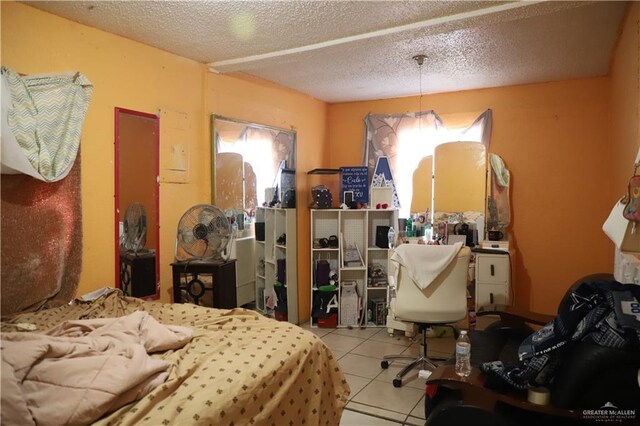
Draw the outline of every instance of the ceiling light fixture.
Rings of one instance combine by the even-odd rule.
[[[418,111],[419,128],[420,134],[422,129],[421,123],[422,121],[422,99],[423,95],[422,82],[422,68],[424,61],[427,57],[427,56],[423,54],[419,54],[412,57],[413,61],[414,59],[418,65],[419,69],[419,87],[420,91],[419,102],[419,113]]]

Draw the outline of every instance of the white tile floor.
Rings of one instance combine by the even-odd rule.
[[[424,403],[425,381],[418,377],[418,369],[405,376],[402,388],[395,388],[392,383],[393,378],[407,361],[393,361],[387,370],[381,368],[380,363],[383,355],[398,354],[417,356],[420,350],[419,335],[412,341],[398,331],[390,337],[386,328],[343,328],[333,329],[311,328],[308,323],[301,326],[319,336],[330,349],[340,364],[351,389],[349,400],[340,423],[341,426],[394,425],[425,425]],[[428,355],[438,358],[445,358],[452,354],[455,346],[454,338],[428,338]]]

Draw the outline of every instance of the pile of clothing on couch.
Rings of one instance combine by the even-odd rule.
[[[640,355],[640,285],[612,282],[585,282],[578,286],[561,302],[557,317],[541,329],[528,336],[519,346],[518,355],[520,361],[518,365],[496,361],[484,363],[480,368],[491,376],[516,389],[526,390],[528,385],[545,386],[550,382],[561,363],[564,350],[574,342],[580,341],[592,343],[602,346],[635,351]]]

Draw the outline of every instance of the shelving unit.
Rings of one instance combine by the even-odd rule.
[[[276,284],[278,280],[278,265],[280,264],[283,271],[281,276],[286,292],[286,320],[297,325],[299,321],[298,310],[297,255],[296,220],[296,209],[289,209],[261,207],[256,210],[256,222],[264,223],[264,241],[259,241],[256,237],[255,248],[255,267],[256,309],[268,315],[275,314],[273,310],[268,308],[265,297]],[[276,311],[282,312],[282,299]],[[282,235],[286,235],[286,242],[279,241]]]
[[[311,286],[312,326],[332,324],[332,321],[326,321],[326,316],[313,315],[323,309],[332,297],[318,288],[328,284],[326,271],[318,274],[318,262],[324,261],[328,262],[331,277],[338,285],[336,290],[337,306],[330,309],[330,314],[336,314],[335,323],[339,327],[366,325],[371,326],[385,326],[386,310],[388,303],[388,283],[386,279],[390,271],[389,252],[388,247],[375,247],[376,231],[379,226],[397,229],[398,211],[394,209],[379,210],[373,209],[343,210],[339,209],[311,209]],[[344,283],[355,283],[358,295],[359,321],[353,324],[341,316],[341,307],[343,303],[353,303],[353,300],[343,300],[342,289]],[[385,312],[377,322],[368,318],[367,312],[370,301],[377,301],[382,304]],[[349,246],[356,247],[362,260],[360,265],[345,264],[344,250]],[[320,241],[335,235],[338,239],[338,247],[320,247]],[[385,274],[376,280],[369,280],[369,273],[374,266]],[[327,269],[326,265],[319,269]]]

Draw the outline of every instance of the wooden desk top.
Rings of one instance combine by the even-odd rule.
[[[485,388],[486,375],[477,367],[473,367],[470,376],[466,377],[461,377],[456,374],[454,365],[442,365],[435,370],[427,380],[427,384],[436,384],[458,389],[463,392],[465,403],[477,406],[491,412],[495,411],[495,407],[498,402],[510,405],[514,407],[529,411],[547,415],[574,418],[581,418],[578,411],[568,409],[560,408],[550,405],[540,405],[531,403],[524,397],[515,393],[511,394],[501,394],[490,389]]]

